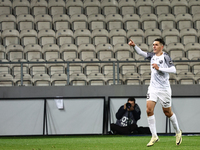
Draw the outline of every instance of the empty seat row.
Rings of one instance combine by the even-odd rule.
[[[189,43],[198,43],[200,40],[200,30],[196,31],[195,29],[191,28],[181,29],[180,33],[177,29],[166,29],[161,32],[159,29],[148,29],[144,32],[140,29],[131,29],[126,32],[125,30],[121,29],[114,29],[109,32],[104,29],[96,29],[91,32],[87,29],[78,29],[74,32],[69,29],[61,29],[56,32],[50,29],[44,29],[37,32],[34,30],[23,30],[20,32],[14,29],[12,30],[5,30],[1,35],[0,43],[6,47],[7,46],[15,44],[25,46],[29,44],[38,44],[42,46],[49,44],[56,44],[60,46],[64,44],[74,44],[78,46],[82,44],[92,44],[94,45],[110,43],[111,45],[128,43],[129,39],[132,39],[136,44],[140,44],[144,43],[151,47],[154,39],[159,38],[163,38],[167,45],[174,42],[179,43],[185,45]]]
[[[53,58],[55,59],[59,59],[65,60],[78,58],[83,61],[89,58],[96,58],[100,60],[102,60],[105,58],[114,58],[118,60],[120,60],[124,58],[132,58],[138,60],[140,60],[141,56],[136,53],[132,47],[131,47],[126,43],[121,43],[123,44],[118,43],[113,46],[108,43],[104,43],[106,44],[99,44],[96,46],[92,44],[79,44],[81,45],[77,46],[74,44],[64,44],[60,46],[56,44],[46,44],[43,46],[41,46],[37,44],[29,44],[24,47],[20,45],[15,45],[17,44],[7,46],[6,48],[2,45],[0,45],[0,58],[3,59],[7,59],[8,61],[12,61],[16,59],[26,59],[27,61],[31,61],[31,59],[43,59],[46,61]],[[192,60],[200,58],[200,44],[198,43],[189,43],[184,46],[183,44],[174,42],[176,43],[170,43],[169,45],[165,46],[163,50],[167,53],[169,54],[172,59],[173,60],[177,58],[182,58],[186,57],[187,59]],[[148,46],[145,44],[137,44],[142,50],[148,52],[152,52],[152,46]]]
[[[14,0],[13,2],[8,0],[1,0],[0,5],[1,10],[0,14],[9,14],[13,13],[15,15],[19,15],[25,13],[29,13],[33,15],[44,13],[48,14],[53,15],[60,13],[67,13],[68,15],[72,15],[78,13],[83,13],[88,15],[96,13],[101,13],[105,15],[112,13],[119,13],[123,15],[128,14],[132,14],[136,13],[140,15],[147,13],[156,13],[154,14],[171,13],[175,14],[184,13],[192,13],[190,14],[200,13],[199,9],[200,7],[199,0],[189,0],[191,1],[183,0],[164,0],[166,1],[160,0],[136,0],[138,1],[130,0],[122,0],[118,1],[114,0],[101,0],[103,1],[95,0],[65,0],[67,1],[61,0],[48,0],[50,1],[42,0]]]
[[[94,86],[101,85],[123,84],[128,85],[149,85],[150,81],[150,73],[145,73],[141,75],[138,74],[133,72],[128,72],[123,76],[119,75],[119,78],[115,77],[115,79],[113,78],[113,74],[111,73],[104,75],[100,73],[92,73],[88,75],[87,76],[81,73],[74,73],[69,76],[65,74],[60,73],[56,73],[51,76],[47,74],[43,73],[44,74],[35,74],[33,77],[28,74],[24,74],[21,76],[21,74],[18,74],[13,77],[12,75],[8,74],[0,74],[0,86],[53,86],[64,86],[71,85],[75,86],[96,85]],[[200,71],[198,74],[194,75],[190,72],[180,72],[180,73],[176,75],[172,74],[169,80],[171,84],[185,84],[189,85],[194,84],[200,84]],[[23,80],[20,78],[23,77]]]
[[[29,14],[23,14],[16,17],[13,15],[0,15],[0,30],[3,31],[7,29],[16,29],[20,31],[26,29],[34,29],[38,31],[42,29],[52,29],[56,31],[60,29],[67,28],[73,30],[73,31],[81,28],[85,28],[90,30],[99,29],[103,29],[110,30],[118,28],[125,29],[126,31],[132,28],[140,29],[145,30],[151,28],[157,28],[161,30],[175,28],[179,30],[186,28],[191,28],[200,29],[200,13],[196,14],[193,16],[187,13],[175,15],[171,14],[162,14],[157,17],[156,15],[151,13],[152,14],[144,14],[140,16],[136,14],[129,14],[122,16],[119,14],[111,14],[104,16],[101,14],[92,14],[88,17],[83,14],[75,14],[71,16],[64,14],[60,14],[52,16],[45,14],[39,14],[34,17]]]

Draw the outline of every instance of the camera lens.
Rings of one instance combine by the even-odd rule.
[[[126,103],[126,108],[129,109],[131,108],[131,104],[130,103]]]

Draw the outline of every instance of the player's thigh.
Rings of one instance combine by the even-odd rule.
[[[147,101],[146,102],[147,113],[150,112],[154,112],[154,110],[156,103],[157,102],[149,100]]]

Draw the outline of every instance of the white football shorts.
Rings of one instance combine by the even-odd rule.
[[[152,88],[148,88],[147,97],[147,101],[153,101],[157,103],[158,100],[161,104],[162,106],[162,107],[166,108],[171,107],[171,88],[164,90],[160,90]]]

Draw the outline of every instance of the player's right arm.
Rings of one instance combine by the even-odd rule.
[[[142,51],[130,38],[130,40],[128,44],[133,47],[137,54],[138,54],[146,58],[147,56],[147,52]]]

